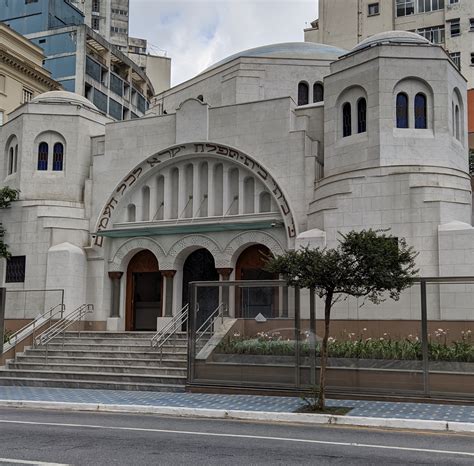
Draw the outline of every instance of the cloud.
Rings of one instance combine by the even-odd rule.
[[[317,0],[217,0],[213,1],[191,0],[130,0],[130,35],[147,39],[152,48],[164,50],[172,60],[172,84],[177,84],[191,78],[214,63],[234,53],[250,48],[273,43],[299,41],[303,41],[303,30],[317,15]]]

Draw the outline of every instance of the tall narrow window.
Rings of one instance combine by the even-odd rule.
[[[18,144],[16,144],[15,147],[14,162],[13,166],[13,170],[16,174],[18,167]]]
[[[298,85],[298,104],[299,106],[303,105],[307,105],[309,102],[309,88],[308,84],[304,82],[300,82]]]
[[[396,112],[397,128],[409,128],[408,115],[408,96],[403,93],[398,93],[396,100]]]
[[[343,137],[351,136],[352,132],[352,128],[351,109],[351,104],[346,102],[343,106]]]
[[[8,169],[8,173],[10,176],[13,172],[14,164],[14,150],[12,146],[9,150],[9,160]]]
[[[63,167],[64,147],[62,143],[57,143],[54,145],[53,154],[53,171],[63,171]]]
[[[461,139],[460,136],[460,110],[458,105],[456,105],[455,108],[455,135],[456,139],[460,140]]]
[[[427,129],[427,99],[425,95],[419,92],[415,97],[415,103],[414,101],[415,109],[415,129]]]
[[[320,83],[315,83],[313,87],[313,102],[315,103],[324,101],[324,88],[322,84]]]
[[[365,97],[358,100],[358,133],[363,133],[367,131],[367,121],[366,117],[367,113],[367,105]]]
[[[49,150],[47,142],[43,142],[39,144],[38,153],[38,167],[37,165],[38,170],[43,171],[47,170],[48,168],[48,154]]]

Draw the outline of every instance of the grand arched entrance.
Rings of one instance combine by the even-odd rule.
[[[260,313],[267,318],[275,317],[276,312],[278,308],[278,289],[261,287],[244,287],[237,290],[236,297],[236,317],[247,318],[254,318]],[[266,246],[260,245],[252,245],[244,250],[240,255],[236,263],[235,276],[236,280],[277,280],[279,275],[268,272],[264,269],[267,257],[272,256],[271,252]]]
[[[189,283],[196,281],[219,281],[219,275],[215,267],[214,259],[212,255],[207,249],[201,248],[190,254],[184,263],[183,268],[183,292],[182,290],[183,305],[190,302],[189,289]],[[198,290],[197,301],[199,305],[199,310],[197,322],[198,325],[206,320],[209,315],[219,306],[219,289],[216,287],[200,287]]]
[[[126,331],[152,331],[157,329],[157,318],[162,316],[162,277],[159,271],[159,266],[156,257],[149,251],[145,250],[138,253],[130,260],[127,271],[126,310]]]

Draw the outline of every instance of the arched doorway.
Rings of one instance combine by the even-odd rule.
[[[276,317],[278,298],[278,288],[249,288],[244,287],[236,292],[236,316],[243,318],[254,318],[260,313],[267,318]],[[267,256],[272,256],[271,252],[266,246],[260,245],[252,245],[244,250],[240,255],[236,264],[235,274],[236,280],[278,280],[278,274],[271,273],[264,270]]]
[[[201,248],[190,254],[184,263],[183,268],[183,282],[182,299],[183,305],[190,302],[189,289],[189,283],[196,281],[219,281],[219,275],[215,267],[215,262],[213,256],[207,249]],[[218,287],[198,287],[197,301],[199,304],[199,310],[197,322],[198,326],[206,320],[219,305],[219,291]]]
[[[138,253],[132,258],[128,266],[127,273],[126,320],[126,331],[154,331],[157,327],[157,318],[162,316],[162,277],[159,271],[159,266],[156,258],[150,251],[146,250]]]

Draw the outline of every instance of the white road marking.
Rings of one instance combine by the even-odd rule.
[[[4,458],[0,458],[0,463],[22,464],[25,465],[46,466],[68,466],[70,465],[57,463],[43,462],[37,461],[23,460]]]
[[[51,423],[28,421],[0,420],[0,424],[15,424],[45,426],[58,427],[81,428],[110,430],[154,433],[177,434],[195,436],[201,436],[248,439],[255,440],[281,441],[288,442],[352,447],[356,448],[379,449],[440,454],[445,455],[465,456],[474,457],[474,452],[453,451],[396,446],[345,442],[339,442],[318,440],[294,438],[264,436],[256,435],[234,434],[190,431],[159,429],[132,427],[104,426],[98,425],[74,424],[64,423]]]

